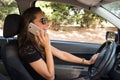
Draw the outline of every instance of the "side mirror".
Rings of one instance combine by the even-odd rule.
[[[106,40],[114,40],[115,42],[118,41],[118,34],[116,32],[108,31],[106,33]]]

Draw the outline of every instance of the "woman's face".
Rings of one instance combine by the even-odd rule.
[[[42,13],[38,13],[35,15],[36,17],[33,21],[34,25],[35,24],[42,29],[46,31],[47,30],[49,25],[48,26],[48,21],[44,14]]]

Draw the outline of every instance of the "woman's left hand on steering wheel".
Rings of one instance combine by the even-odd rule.
[[[94,54],[89,61],[89,65],[91,65],[95,63],[99,55],[99,53],[95,54]]]

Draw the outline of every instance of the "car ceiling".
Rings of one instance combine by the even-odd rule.
[[[79,2],[84,4],[88,6],[95,6],[101,4],[109,3],[117,0],[76,0]]]
[[[104,4],[109,3],[114,1],[118,1],[116,0],[41,0],[39,1],[44,1],[57,2],[69,4],[75,6],[82,7],[88,9],[89,9],[94,6],[99,6],[100,4]],[[30,7],[33,1],[37,1],[35,0],[16,0],[17,3],[21,14],[26,8]]]

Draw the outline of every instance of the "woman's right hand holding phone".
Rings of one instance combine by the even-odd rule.
[[[46,56],[45,54],[46,59],[46,63],[45,61],[46,68],[47,70],[45,71],[49,71],[45,73],[49,73],[50,77],[49,80],[54,80],[54,73],[55,75],[54,71],[55,73],[54,68],[54,62],[52,53],[51,49],[50,40],[48,35],[47,32],[41,29],[42,30],[37,31],[36,35],[37,34],[38,41],[39,40],[41,45],[43,46],[45,50],[45,52]],[[47,80],[48,80],[48,79],[47,78]]]
[[[50,46],[50,40],[47,32],[41,29],[42,30],[37,31],[37,37],[40,42],[40,43],[44,48]]]

